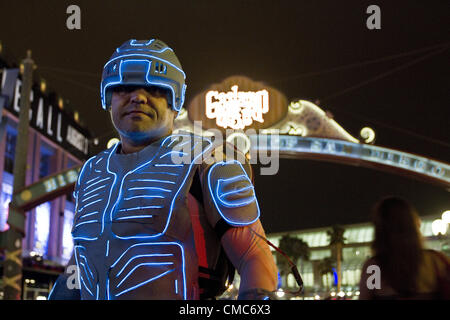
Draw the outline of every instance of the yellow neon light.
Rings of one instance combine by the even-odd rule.
[[[120,142],[121,141],[117,138],[112,138],[108,141],[107,146],[108,149],[115,145],[115,144]]]
[[[375,138],[375,133],[373,129],[369,127],[363,127],[360,132],[360,136],[364,139],[365,143],[370,143],[374,142]]]
[[[238,92],[238,85],[233,85],[230,92],[208,91],[205,97],[206,99],[206,116],[211,119],[216,119],[216,124],[222,128],[242,129],[250,125],[255,121],[262,123],[264,123],[263,114],[269,112],[269,96],[267,90],[262,90],[255,92],[250,91],[246,92]]]

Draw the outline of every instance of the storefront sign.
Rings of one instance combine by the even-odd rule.
[[[32,89],[30,96],[31,107],[29,116],[30,122],[30,126],[49,138],[64,149],[70,152],[80,159],[85,159],[88,154],[88,139],[89,133],[74,121],[75,120],[57,107],[58,103],[55,97],[48,96],[42,93],[36,84]],[[4,108],[18,117],[20,107],[20,94],[22,81],[17,78],[17,72],[13,78],[14,73],[4,69],[3,71],[2,94],[9,99]]]

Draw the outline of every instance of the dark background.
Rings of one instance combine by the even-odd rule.
[[[332,113],[339,124],[356,138],[363,126],[371,126],[377,133],[376,144],[422,155],[450,163],[449,129],[450,125],[449,90],[450,1],[265,1],[146,1],[142,0],[112,1],[12,1],[0,0],[0,39],[3,45],[2,57],[11,64],[18,64],[30,48],[37,67],[34,77],[46,79],[48,87],[64,97],[67,110],[79,111],[82,122],[101,143],[94,151],[100,151],[115,134],[108,114],[101,110],[99,92],[102,67],[118,45],[131,38],[140,39],[160,38],[175,50],[187,75],[186,105],[199,92],[231,75],[241,74],[275,87],[286,95],[289,101],[300,98],[314,102]],[[273,232],[367,221],[370,207],[383,195],[396,194],[409,199],[423,215],[439,215],[450,208],[450,198],[447,190],[406,178],[369,169],[312,161],[282,159],[279,173],[275,176],[256,176],[256,186],[262,213],[263,224],[267,232]],[[66,25],[66,7],[75,3],[81,7],[81,30],[67,30]],[[375,4],[381,7],[381,30],[367,30],[367,6]]]

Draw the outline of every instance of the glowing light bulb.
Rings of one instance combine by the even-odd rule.
[[[442,221],[445,223],[449,224],[450,222],[450,210],[446,210],[448,211],[443,212],[442,217]]]
[[[61,109],[65,108],[64,107],[64,102],[63,98],[59,98],[58,101],[58,107]],[[78,113],[76,112],[75,112],[76,114]],[[75,119],[76,121],[78,120],[76,119]]]
[[[370,143],[374,142],[375,138],[375,132],[372,128],[368,127],[363,127],[360,132],[360,136],[364,139],[365,143]]]
[[[448,224],[446,223],[444,223],[444,221],[440,219],[437,219],[432,222],[432,233],[435,235],[441,234],[443,235],[447,232]]]
[[[43,78],[40,83],[40,88],[41,92],[45,92],[46,90],[46,82]]]
[[[120,142],[121,141],[117,138],[113,138],[109,140],[107,144],[107,148],[109,149],[110,148],[114,145]]]
[[[285,294],[283,290],[281,289],[279,289],[276,294],[277,294],[278,297],[282,298]]]

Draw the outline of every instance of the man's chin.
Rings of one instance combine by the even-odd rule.
[[[154,132],[158,131],[157,125],[154,121],[147,119],[145,120],[147,121],[134,121],[125,123],[122,127],[123,129],[120,130],[124,135],[129,136],[150,135]]]
[[[126,139],[131,142],[138,144],[147,143],[145,142],[158,139],[168,134],[166,128],[146,128],[145,130],[142,128],[132,128],[134,129],[124,131],[118,130],[121,137]]]

